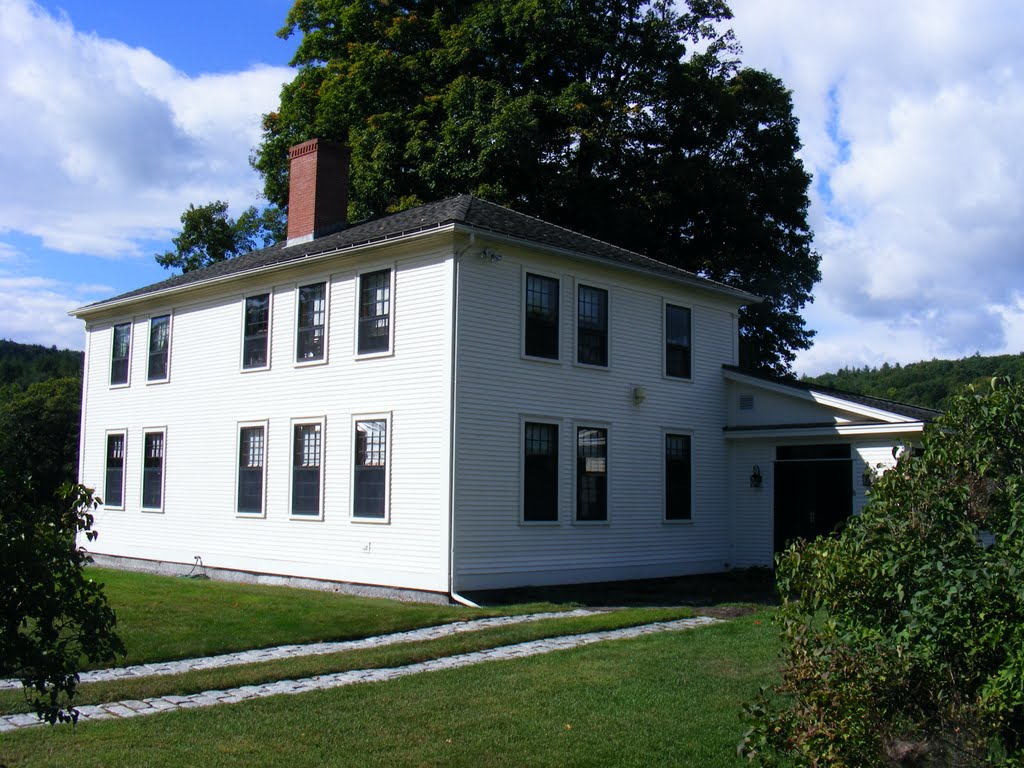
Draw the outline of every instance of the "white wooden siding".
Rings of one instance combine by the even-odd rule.
[[[100,537],[88,547],[98,553],[189,563],[198,555],[207,566],[439,591],[448,590],[451,327],[451,248],[437,237],[426,254],[409,244],[385,246],[355,261],[345,258],[279,273],[270,281],[240,279],[232,288],[202,289],[191,295],[209,297],[187,304],[148,306],[94,323],[89,330],[81,467],[82,482],[103,489],[105,430],[127,430],[125,510],[100,510],[95,521]],[[390,521],[385,525],[369,525],[351,520],[352,414],[391,412]],[[355,359],[354,350],[358,269],[394,268],[393,314],[394,353],[386,357]],[[323,520],[288,519],[291,479],[290,428],[295,418],[323,419]],[[266,517],[241,518],[235,515],[238,423],[266,420]],[[297,367],[294,363],[296,285],[327,279],[330,289],[327,364]],[[269,370],[240,371],[242,297],[268,290],[274,294]],[[142,428],[155,425],[167,427],[163,513],[140,513]],[[170,382],[145,384],[148,317],[173,311]],[[108,384],[112,324],[134,318],[130,387],[113,390]]]
[[[728,423],[732,426],[743,427],[764,425],[846,423],[854,419],[861,421],[865,419],[846,412],[818,404],[797,395],[785,395],[768,391],[759,387],[748,387],[736,382],[729,382]],[[740,410],[740,399],[744,396],[752,397],[753,408],[748,410]]]
[[[726,408],[721,364],[734,362],[734,301],[599,265],[537,255],[503,244],[494,246],[502,261],[481,260],[471,251],[459,260],[454,548],[456,588],[461,589],[632,578],[722,570],[729,557],[727,453],[722,433]],[[521,423],[528,417],[559,422],[559,521],[557,525],[521,524]],[[561,278],[561,351],[558,363],[525,359],[521,353],[523,312],[522,281],[527,270]],[[575,524],[575,427],[594,424],[608,427],[608,524]],[[610,292],[609,369],[575,365],[576,281],[607,287]],[[694,496],[693,521],[685,524],[663,522],[663,430],[692,433]],[[692,309],[693,380],[667,379],[663,374],[663,300]],[[633,387],[643,387],[647,397],[640,406],[633,403]]]

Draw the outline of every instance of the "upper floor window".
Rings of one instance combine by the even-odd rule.
[[[270,293],[245,297],[244,308],[242,366],[245,369],[267,368],[269,360],[270,300]]]
[[[124,475],[125,433],[111,433],[107,435],[105,473],[104,498],[104,506],[114,508],[122,508],[124,504]]]
[[[164,478],[165,435],[163,431],[144,432],[144,445],[142,491],[142,509],[160,510],[162,506],[162,498]]]
[[[559,279],[527,273],[525,292],[525,329],[524,352],[528,356],[558,360],[559,355]]]
[[[319,516],[321,512],[321,483],[322,439],[323,427],[320,422],[295,424],[293,430],[292,504],[291,513],[296,516]]]
[[[384,419],[355,421],[355,457],[353,483],[353,517],[367,519],[385,520],[387,515],[387,431],[388,421]]]
[[[369,354],[389,351],[390,345],[391,281],[391,269],[387,269],[359,275],[359,303],[358,342],[357,346],[358,354]]]
[[[577,521],[607,521],[607,455],[608,429],[589,427],[578,427],[577,432],[577,483],[576,516]]]
[[[667,304],[665,308],[665,371],[667,376],[682,378],[691,378],[692,373],[691,356],[692,343],[691,338],[691,309]]]
[[[147,376],[148,381],[161,381],[168,379],[169,369],[170,329],[171,318],[169,314],[150,318],[148,367]]]
[[[608,366],[608,290],[584,285],[579,285],[577,303],[578,307],[577,322],[577,362],[589,365]]]
[[[556,522],[558,518],[558,425],[550,423],[526,422],[524,428],[523,522]]]
[[[119,385],[128,383],[129,373],[131,329],[131,323],[123,323],[113,326],[110,380],[110,385]]]
[[[665,520],[690,520],[692,516],[691,471],[691,439],[689,435],[675,434],[665,434]]]
[[[298,288],[298,311],[296,357],[296,362],[322,361],[325,356],[326,316],[326,282],[316,283]]]
[[[241,514],[263,514],[265,452],[265,440],[266,430],[264,425],[240,426],[239,437],[237,499],[237,512]]]

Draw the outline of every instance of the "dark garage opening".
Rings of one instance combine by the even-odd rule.
[[[792,540],[799,537],[810,540],[832,531],[852,514],[853,483],[850,445],[826,444],[815,445],[777,446],[774,468],[774,551],[779,552]]]

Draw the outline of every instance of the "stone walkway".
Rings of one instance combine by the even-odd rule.
[[[258,685],[250,685],[221,691],[215,690],[182,696],[172,695],[78,707],[80,722],[151,715],[163,712],[234,703],[257,698],[335,688],[352,684],[385,681],[423,672],[463,667],[484,662],[521,658],[605,641],[631,638],[668,631],[678,631],[718,623],[717,619],[706,616],[575,635],[560,636],[441,658],[394,668],[352,670],[296,680],[286,680]],[[0,733],[42,724],[34,714],[17,714],[0,717]],[[480,622],[492,622],[498,619],[484,619],[412,631],[421,632],[471,624],[480,629]],[[407,636],[401,642],[407,641],[409,633],[397,633],[354,643],[377,641],[378,645],[387,645],[383,640],[397,636]],[[558,614],[535,614],[531,616],[556,616],[587,615],[593,611],[574,612]],[[499,617],[505,619],[532,620],[527,617]],[[283,646],[282,648],[300,648],[304,646]]]
[[[554,618],[571,618],[594,615],[603,611],[583,609],[569,611],[505,616],[456,622],[355,640],[279,646],[213,656],[81,672],[79,679],[81,683],[98,682],[161,675],[170,675],[193,671],[264,662],[288,658],[319,655],[378,647],[408,642],[425,641],[477,630]],[[22,685],[18,679],[0,679],[0,690],[20,689]]]

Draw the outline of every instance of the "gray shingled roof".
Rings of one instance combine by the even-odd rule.
[[[88,305],[81,309],[91,309],[115,302],[249,272],[318,255],[336,252],[362,245],[453,224],[461,224],[478,231],[493,233],[616,263],[733,295],[749,302],[759,301],[758,297],[639,254],[468,195],[461,195],[359,223],[333,234],[289,247],[281,243],[197,270],[174,276],[162,281]]]
[[[929,422],[942,415],[942,411],[922,407],[885,399],[845,391],[822,386],[808,382],[786,379],[749,371],[733,365],[723,364],[723,369],[733,371],[754,378],[802,391],[811,391],[834,396],[855,403],[904,416],[915,421]]]

